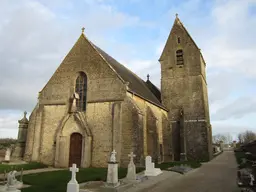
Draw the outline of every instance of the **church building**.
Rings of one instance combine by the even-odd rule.
[[[139,77],[90,41],[83,32],[73,47],[56,70],[48,82],[39,93],[38,101],[28,120],[24,117],[20,122],[18,140],[24,148],[21,155],[24,160],[40,162],[57,167],[67,167],[74,163],[79,167],[106,167],[112,150],[117,151],[117,160],[120,166],[126,166],[129,162],[128,154],[132,152],[136,155],[134,162],[138,165],[142,165],[147,155],[152,156],[153,161],[157,163],[184,160],[210,160],[212,156],[212,134],[210,122],[205,68],[206,66],[204,59],[199,49],[177,16],[174,23],[159,61],[161,69],[161,89],[156,87],[149,78],[145,81]]]

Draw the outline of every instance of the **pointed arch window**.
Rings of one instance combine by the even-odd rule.
[[[86,107],[87,93],[87,77],[85,73],[81,72],[80,72],[76,80],[76,85],[75,90],[77,94],[78,92],[79,98],[77,101],[76,106],[77,104],[77,109],[80,111],[86,111]]]
[[[177,65],[184,65],[183,52],[183,50],[179,49],[181,50],[177,50],[176,53],[176,61]]]

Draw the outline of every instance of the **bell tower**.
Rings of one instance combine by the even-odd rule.
[[[169,111],[169,120],[172,126],[173,144],[173,150],[174,160],[181,160],[185,159],[194,160],[210,160],[212,157],[212,134],[210,122],[206,76],[205,70],[206,64],[200,50],[176,14],[176,18],[162,53],[159,60],[161,67],[161,97],[162,103],[166,106]]]

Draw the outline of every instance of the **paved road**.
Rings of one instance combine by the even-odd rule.
[[[177,192],[240,192],[239,188],[236,185],[236,170],[237,166],[234,155],[234,151],[225,151],[220,155],[218,156],[210,162],[203,164],[202,167],[192,172],[180,179],[174,182],[168,179],[161,182],[157,185],[149,190],[146,191],[151,192],[172,192],[170,191]]]

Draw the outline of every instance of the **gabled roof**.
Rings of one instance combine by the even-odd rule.
[[[167,45],[170,38],[171,38],[172,30],[173,29],[175,25],[179,25],[185,32],[191,40],[198,50],[202,50],[197,46],[197,45],[187,30],[183,24],[178,17],[177,13],[176,16],[176,17],[172,28],[169,35],[164,48],[160,57],[159,60],[160,61],[162,60],[163,54],[167,48]],[[205,64],[205,61],[201,52],[201,51],[200,52],[201,56]]]
[[[146,84],[147,86],[156,97],[161,103],[161,93],[159,89],[148,79],[146,82]]]
[[[84,36],[90,43],[95,49],[111,67],[118,75],[122,80],[123,82],[127,82],[128,84],[128,91],[152,103],[160,107],[165,110],[167,110],[161,103],[161,102],[151,91],[143,80],[134,73],[121,64],[116,60],[101,49],[95,45]]]

